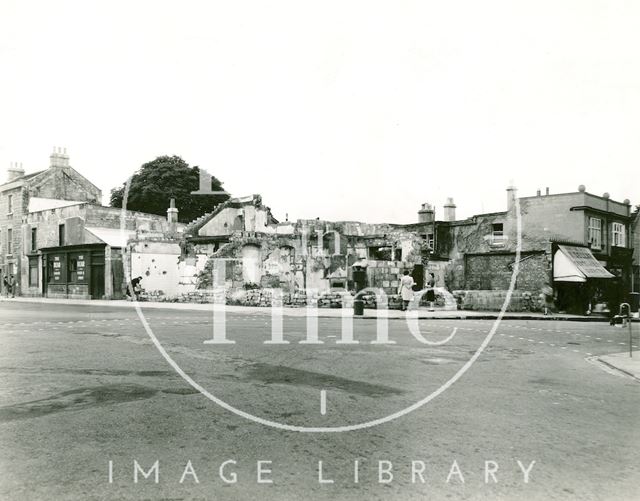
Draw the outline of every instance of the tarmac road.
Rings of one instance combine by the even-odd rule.
[[[0,439],[2,447],[0,498],[5,499],[526,499],[638,499],[640,438],[640,383],[593,361],[596,356],[626,350],[628,332],[602,323],[539,321],[503,321],[485,351],[459,380],[427,405],[383,425],[341,433],[302,433],[277,429],[242,418],[207,399],[175,372],[152,343],[139,318],[131,308],[1,302],[0,309],[2,351],[0,355]],[[350,426],[386,416],[415,403],[443,385],[471,358],[494,324],[483,320],[420,320],[421,333],[431,342],[445,339],[456,328],[455,337],[440,347],[418,343],[402,320],[389,320],[389,338],[396,344],[370,344],[377,336],[375,320],[354,320],[354,337],[360,344],[339,344],[341,319],[323,318],[318,321],[319,344],[299,344],[308,334],[306,318],[284,318],[284,344],[264,345],[271,335],[269,311],[227,314],[227,334],[235,345],[204,344],[212,335],[211,313],[156,309],[146,311],[146,319],[166,352],[195,382],[228,404],[262,419],[299,427]],[[322,484],[318,476],[318,462],[322,460]],[[158,461],[158,484],[152,466]]]

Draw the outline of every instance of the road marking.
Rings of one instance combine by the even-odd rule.
[[[320,395],[320,411],[321,415],[325,415],[326,413],[326,390],[321,390]]]

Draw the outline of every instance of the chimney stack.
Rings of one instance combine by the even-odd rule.
[[[24,176],[25,172],[22,166],[22,163],[14,162],[10,162],[10,166],[7,170],[7,181],[9,182]]]
[[[69,157],[67,153],[66,148],[54,147],[53,152],[50,156],[50,167],[53,168],[65,167],[69,167]]]
[[[418,212],[418,219],[419,223],[427,223],[425,224],[433,223],[434,219],[434,211],[432,205],[427,203],[423,203],[421,208]]]
[[[171,197],[170,202],[170,206],[167,210],[167,220],[170,226],[170,231],[175,231],[175,228],[178,221],[178,210],[175,205],[175,199]]]
[[[455,221],[456,219],[456,213],[455,215],[456,206],[453,201],[453,198],[449,197],[448,197],[446,202],[444,206],[444,221]]]
[[[517,189],[513,184],[506,189],[507,193],[507,211],[511,210],[515,205],[515,200],[517,196]]]

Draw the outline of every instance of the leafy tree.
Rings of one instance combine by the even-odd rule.
[[[133,175],[128,192],[126,209],[161,215],[166,215],[169,204],[171,198],[175,198],[179,213],[179,221],[187,223],[197,218],[207,212],[211,212],[215,206],[229,198],[226,194],[206,195],[193,195],[192,192],[199,190],[200,169],[196,166],[192,167],[179,156],[161,156],[150,162],[145,163]],[[126,185],[126,181],[122,186],[111,190],[110,202],[112,207],[122,208]],[[222,183],[212,175],[212,191],[223,191]]]

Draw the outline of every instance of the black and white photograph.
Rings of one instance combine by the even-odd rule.
[[[9,501],[176,500],[616,500],[640,500],[640,4],[627,0],[344,1],[258,0],[0,0],[0,499]]]

